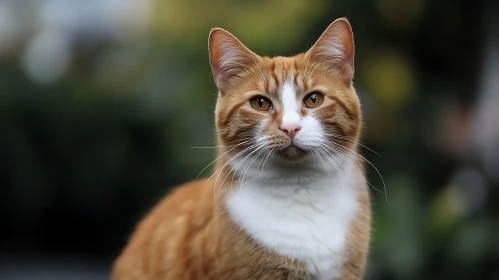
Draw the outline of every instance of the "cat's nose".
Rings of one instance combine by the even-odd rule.
[[[295,139],[294,138],[301,128],[299,124],[287,124],[281,126],[281,130],[288,134],[288,135],[291,139]]]

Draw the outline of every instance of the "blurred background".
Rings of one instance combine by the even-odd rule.
[[[362,101],[366,124],[362,142],[381,155],[362,149],[362,154],[379,169],[386,183],[387,196],[373,189],[373,239],[367,279],[499,279],[499,63],[499,1],[433,0],[400,0],[309,1],[287,0],[264,1],[104,0],[0,0],[0,279],[108,279],[112,261],[119,253],[138,220],[173,186],[193,179],[214,158],[214,149],[196,149],[192,146],[214,146],[213,114],[216,92],[208,60],[207,37],[211,27],[221,27],[230,31],[251,49],[262,55],[292,55],[307,50],[334,19],[347,16],[352,24],[356,43],[356,68],[355,85]],[[368,168],[369,182],[379,190],[384,188],[374,168]]]

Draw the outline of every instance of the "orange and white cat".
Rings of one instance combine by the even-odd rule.
[[[349,23],[344,17],[333,22],[307,52],[291,57],[262,57],[252,52],[230,33],[221,29],[212,29],[209,36],[209,52],[213,76],[219,92],[215,111],[218,147],[215,171],[210,178],[191,182],[177,188],[160,202],[141,222],[124,250],[114,264],[113,280],[152,279],[172,280],[195,279],[226,280],[273,279],[363,279],[370,242],[371,211],[367,185],[356,150],[362,125],[362,118],[360,104],[352,83],[354,71],[354,49],[353,34]]]

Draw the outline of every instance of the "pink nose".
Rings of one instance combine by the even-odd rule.
[[[282,130],[287,133],[290,138],[293,139],[295,139],[294,138],[301,128],[298,124],[287,124],[289,125],[285,125],[281,126],[281,130]]]

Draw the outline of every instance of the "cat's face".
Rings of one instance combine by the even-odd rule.
[[[283,163],[294,164],[316,158],[340,157],[349,153],[354,147],[359,135],[361,126],[361,112],[358,98],[352,85],[354,48],[352,31],[347,19],[339,19],[332,23],[310,50],[305,53],[292,57],[260,57],[249,50],[231,34],[221,29],[213,29],[209,37],[210,59],[215,81],[219,90],[216,112],[216,122],[219,141],[229,157],[237,157],[239,161],[245,157],[249,160],[259,158],[277,160]]]

